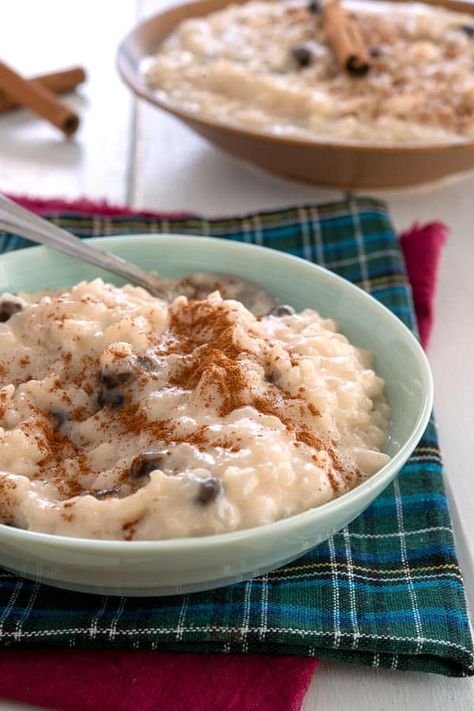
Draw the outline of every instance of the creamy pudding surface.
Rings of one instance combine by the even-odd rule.
[[[206,17],[185,19],[164,42],[147,72],[148,83],[167,101],[190,112],[235,126],[275,135],[301,138],[378,143],[416,143],[460,142],[474,137],[474,18],[470,15],[422,4],[346,0],[342,6],[357,19],[364,42],[370,53],[372,66],[367,76],[355,77],[342,70],[323,36],[320,3],[300,0],[252,0],[243,4],[233,4]]]
[[[63,291],[1,296],[0,306],[0,522],[35,531],[99,539],[146,540],[213,534],[265,524],[322,504],[346,492],[379,470],[390,459],[383,452],[390,417],[382,379],[372,370],[372,355],[351,345],[331,321],[306,308],[301,314],[284,305],[257,319],[237,301],[223,300],[217,291],[201,301],[188,301],[183,295],[168,304],[133,286],[115,287],[97,280]]]

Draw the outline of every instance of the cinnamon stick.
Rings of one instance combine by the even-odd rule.
[[[77,86],[85,81],[86,77],[85,71],[80,67],[75,67],[65,70],[37,75],[27,81],[42,85],[51,91],[56,94],[66,93],[73,90]],[[4,92],[0,91],[0,113],[6,112],[13,109],[19,108],[20,104],[7,96]]]
[[[362,76],[368,73],[370,66],[370,60],[369,55],[356,20],[349,16],[341,4],[339,0],[327,0],[324,4],[322,10],[322,30],[326,40],[333,50],[339,66],[349,73],[355,76]]]
[[[75,133],[79,125],[79,117],[75,112],[63,103],[47,88],[37,83],[31,82],[25,79],[9,66],[0,61],[0,89],[6,96],[20,105],[27,108],[48,121],[69,136]]]

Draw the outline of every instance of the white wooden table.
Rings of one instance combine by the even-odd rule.
[[[193,210],[209,215],[234,213],[255,209],[280,207],[303,201],[317,201],[341,197],[339,192],[308,187],[263,174],[215,150],[171,118],[142,103],[136,103],[115,74],[115,50],[120,39],[139,19],[176,0],[84,0],[76,4],[59,0],[19,0],[4,5],[0,29],[1,56],[25,73],[42,72],[81,63],[91,76],[78,97],[70,100],[82,115],[82,127],[74,141],[66,141],[50,127],[23,111],[0,116],[0,191],[48,197],[52,196],[103,198],[135,208]],[[437,302],[436,323],[429,354],[436,385],[436,408],[460,556],[468,590],[474,593],[472,554],[474,547],[474,494],[471,451],[474,438],[474,209],[474,176],[437,187],[385,193],[397,228],[409,227],[413,220],[442,219],[453,229],[443,256]],[[356,711],[443,711],[447,708],[463,711],[474,710],[474,681],[407,673],[378,671],[347,665],[323,662],[317,671],[303,706],[304,711],[338,711],[343,707]],[[0,709],[19,708],[9,703],[0,703]]]

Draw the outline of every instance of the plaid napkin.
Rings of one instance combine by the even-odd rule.
[[[442,464],[433,420],[399,478],[366,511],[347,528],[291,564],[255,580],[204,593],[152,599],[110,598],[60,591],[20,579],[6,572],[0,577],[0,644],[4,647],[60,647],[153,649],[163,651],[295,655],[330,658],[378,667],[435,672],[457,677],[474,674],[473,650],[462,581],[454,547],[451,523],[442,481]],[[137,233],[161,231],[209,235],[262,244],[310,259],[332,269],[370,292],[411,328],[415,328],[412,299],[398,242],[382,202],[362,198],[315,207],[309,206],[210,221],[192,216],[162,218],[133,215],[85,217],[72,211],[54,215],[56,222],[81,236]],[[27,246],[23,239],[3,237],[0,241],[2,251]]]

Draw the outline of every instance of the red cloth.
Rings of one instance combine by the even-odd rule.
[[[113,650],[46,650],[0,650],[0,697],[62,711],[95,711],[102,708],[111,711],[258,711],[299,711],[318,660],[301,657],[276,656],[178,654],[147,651]],[[440,251],[449,229],[441,223],[432,223],[423,227],[417,224],[400,238],[412,289],[422,343],[426,347],[433,321],[433,302]],[[67,202],[60,200],[49,201],[14,198],[26,207],[40,213],[70,210],[104,215],[137,214],[123,208],[87,201]],[[154,213],[138,213],[149,217]]]
[[[70,211],[90,215],[96,215],[104,217],[125,216],[140,216],[148,218],[152,217],[180,218],[190,214],[189,212],[179,211],[164,212],[140,211],[133,210],[123,206],[112,205],[106,201],[93,201],[86,198],[75,200],[32,198],[31,197],[9,195],[13,200],[28,209],[40,215],[55,213],[62,213]]]
[[[408,276],[412,286],[414,304],[421,341],[425,349],[427,348],[432,329],[434,314],[434,300],[439,262],[441,250],[449,233],[447,226],[439,222],[434,222],[421,226],[416,222],[412,228],[400,235],[400,242],[404,254]]]
[[[299,711],[312,675],[317,663],[316,659],[243,655],[210,655],[162,653],[147,651],[111,650],[4,650],[0,652],[0,697],[61,711],[178,711]]]

